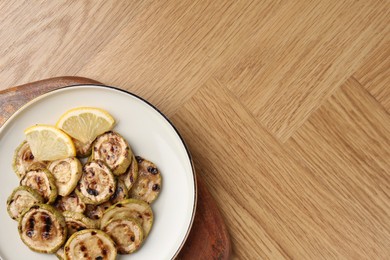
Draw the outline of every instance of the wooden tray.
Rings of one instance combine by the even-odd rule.
[[[201,176],[197,175],[198,199],[197,209],[192,229],[187,240],[177,259],[230,259],[231,249],[229,236],[223,220],[215,203],[211,195],[202,181]],[[78,77],[58,77],[35,82],[11,88],[0,92],[0,128],[4,123],[13,113],[30,100],[49,91],[65,86],[79,84],[102,84],[90,79]]]

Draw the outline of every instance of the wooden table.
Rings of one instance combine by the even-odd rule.
[[[131,91],[149,100],[173,121],[190,147],[198,173],[203,179],[216,200],[231,235],[234,256],[240,259],[341,259],[390,259],[390,1],[384,1],[188,1],[58,1],[16,1],[0,2],[0,90],[45,78],[65,75],[86,77]]]

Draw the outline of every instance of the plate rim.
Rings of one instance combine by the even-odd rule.
[[[19,114],[32,104],[37,102],[47,96],[53,95],[55,92],[67,89],[83,87],[95,87],[105,89],[109,89],[117,91],[133,97],[144,103],[152,108],[166,120],[173,129],[179,138],[185,149],[190,163],[193,177],[194,189],[194,202],[192,208],[192,212],[190,222],[183,240],[180,245],[171,259],[175,259],[179,254],[181,250],[186,242],[188,238],[193,226],[197,208],[198,193],[197,176],[192,156],[187,145],[182,136],[178,130],[168,117],[162,112],[154,105],[147,100],[140,96],[127,90],[117,87],[109,85],[103,84],[95,84],[90,83],[86,84],[74,84],[63,86],[53,89],[34,98],[27,102],[15,111],[3,124],[0,128],[0,137],[4,130],[11,121]]]

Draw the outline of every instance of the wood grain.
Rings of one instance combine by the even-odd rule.
[[[356,259],[369,258],[386,259],[389,255],[388,249],[390,244],[390,230],[388,221],[390,214],[390,149],[390,117],[384,110],[355,79],[351,78],[336,91],[332,97],[327,100],[292,137],[287,143],[287,146],[296,159],[300,161],[313,173],[313,177],[319,181],[325,189],[337,199],[337,203],[322,213],[324,225],[331,229],[339,235],[333,237],[334,242],[338,244],[342,253]]]
[[[230,238],[223,220],[213,198],[210,194],[200,176],[197,176],[197,199],[198,197],[197,209],[193,225],[185,244],[176,259],[229,259],[231,254]],[[91,79],[78,77],[66,77],[60,77],[42,80],[37,82],[28,83],[24,85],[1,91],[0,92],[0,128],[8,118],[21,107],[34,98],[53,90],[66,86],[84,84],[96,84],[101,85],[101,83]]]
[[[334,174],[335,169],[328,169],[335,186],[332,190],[324,184],[325,174],[318,178],[320,166],[309,168],[302,160],[311,156],[319,160],[319,165],[336,164],[327,158],[329,152],[323,148],[327,143],[332,148],[337,142],[342,144],[349,139],[343,137],[333,141],[320,139],[321,134],[313,137],[313,141],[304,143],[303,149],[309,149],[308,156],[286,146],[282,147],[279,142],[267,133],[232,93],[223,89],[218,81],[210,79],[172,119],[189,141],[189,145],[197,164],[207,165],[200,173],[209,185],[226,218],[232,238],[234,252],[247,259],[256,255],[262,258],[303,258],[312,259],[325,258],[373,258],[389,254],[388,249],[385,245],[390,243],[388,220],[389,212],[389,154],[386,150],[389,144],[390,118],[366,92],[354,94],[356,89],[350,89],[343,97],[353,94],[349,103],[358,102],[356,110],[362,107],[374,111],[360,117],[374,117],[368,121],[373,125],[383,124],[376,135],[365,131],[373,130],[366,121],[356,125],[357,133],[349,138],[367,138],[356,144],[360,149],[355,152],[348,144],[339,148],[339,153],[351,153],[354,160],[345,162],[342,169],[348,173],[348,178],[354,178],[353,163],[358,170],[363,164],[367,168],[357,171],[361,174],[367,171],[373,174],[359,176],[358,188],[347,195],[335,189],[346,184],[337,179],[344,173]],[[383,193],[372,197],[374,201],[380,199],[377,204],[372,204],[362,217],[359,213],[363,212],[353,196],[359,197],[363,201],[367,201],[366,194],[359,189],[372,189],[373,193]],[[354,121],[343,114],[339,122],[331,118],[324,125],[334,124],[336,129],[344,119]],[[371,150],[370,157],[361,159],[367,148]],[[313,149],[315,140],[319,140],[318,151]],[[380,166],[370,166],[372,160],[377,160]],[[309,129],[304,136],[311,137],[313,129]],[[342,134],[349,127],[345,126],[339,130]],[[201,131],[206,126],[213,131]],[[374,181],[383,187],[375,188]],[[369,148],[373,141],[378,146]],[[365,235],[370,235],[373,240],[361,241],[370,238]],[[358,248],[359,243],[368,246]],[[351,107],[347,107],[343,109],[349,111]],[[378,221],[378,215],[383,222]],[[360,221],[366,221],[364,226]],[[256,227],[256,232],[250,232]],[[359,131],[358,126],[364,128]],[[357,112],[351,111],[352,115]]]
[[[2,82],[0,88],[1,89],[47,78],[65,75],[76,75],[80,69],[86,65],[88,61],[127,25],[137,14],[140,8],[148,8],[149,1],[131,1],[131,4],[119,4],[115,1],[104,1],[99,4],[88,1],[39,1],[33,2],[17,0],[11,6],[2,0],[0,4],[1,29],[0,34],[0,69]]]
[[[234,65],[220,72],[220,81],[229,87],[268,130],[282,141],[286,141],[294,132],[323,101],[327,98],[357,69],[365,55],[389,34],[390,14],[390,2],[363,1],[359,2],[347,1],[291,1],[277,10],[274,15],[268,18],[255,34],[251,36],[252,43],[243,51],[232,57]]]
[[[389,227],[390,183],[389,149],[390,69],[390,2],[386,0],[299,1],[277,0],[228,1],[224,0],[122,1],[50,1],[31,2],[18,0],[0,2],[0,90],[45,78],[65,75],[87,77],[131,91],[149,100],[175,121],[190,146],[199,175],[203,177],[225,220],[232,238],[233,258],[244,259],[387,259],[390,255]],[[8,100],[2,106],[10,106]]]
[[[387,34],[389,37],[387,37],[383,44],[378,44],[378,46],[368,55],[367,60],[354,74],[354,76],[370,93],[374,97],[378,100],[388,113],[390,113],[390,78],[389,73],[390,63],[390,26],[388,26],[388,30]]]

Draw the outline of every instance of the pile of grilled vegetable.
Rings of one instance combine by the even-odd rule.
[[[10,217],[18,222],[18,231],[23,242],[33,251],[44,253],[55,253],[59,259],[115,259],[117,254],[130,254],[139,249],[150,232],[153,222],[153,212],[150,205],[159,195],[161,188],[161,174],[155,164],[139,156],[135,156],[128,142],[119,134],[111,130],[99,135],[86,146],[85,142],[79,142],[73,138],[74,144],[78,152],[78,156],[49,161],[40,161],[36,159],[30,148],[29,144],[26,140],[16,149],[14,157],[14,169],[20,180],[20,186],[14,189],[7,202],[7,209]],[[82,164],[81,157],[88,157],[86,164]]]

